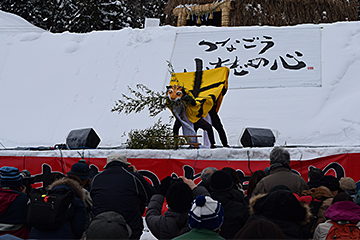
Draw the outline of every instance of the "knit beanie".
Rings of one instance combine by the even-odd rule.
[[[351,190],[355,190],[356,188],[356,184],[354,180],[352,178],[348,177],[341,177],[339,181],[340,187],[342,190],[346,191]]]
[[[320,180],[324,175],[324,174],[321,169],[310,166],[309,169],[308,176],[310,180],[311,181],[316,180]]]
[[[213,191],[229,191],[233,186],[233,182],[231,177],[230,174],[224,171],[217,171],[211,176],[210,185],[210,189]]]
[[[345,192],[341,192],[337,194],[333,199],[332,204],[333,204],[340,201],[353,201],[353,199],[351,195],[349,193]]]
[[[0,168],[0,175],[1,173],[0,179],[0,183],[1,187],[12,187],[16,188],[17,187],[21,187],[23,184],[23,179],[21,175],[20,174],[18,169],[14,167],[5,166]]]
[[[336,177],[329,175],[325,175],[327,176],[322,177],[320,181],[320,185],[323,186],[327,187],[330,191],[334,191],[339,190],[340,186],[339,181]]]
[[[104,212],[94,217],[90,224],[86,235],[86,239],[129,239],[132,233],[132,230],[126,222],[123,216],[116,212],[111,211],[107,212]]]
[[[199,195],[194,201],[190,211],[188,215],[188,219],[189,227],[192,229],[196,228],[201,229],[207,229],[213,231],[215,231],[220,228],[223,222],[224,218],[224,211],[222,206],[220,202],[213,200],[210,196],[205,196]]]
[[[181,181],[177,181],[173,183],[172,183],[168,189],[166,193],[166,200],[168,205],[173,211],[178,212],[180,213],[186,211],[187,213],[191,207],[192,202],[193,200],[193,196],[191,188],[185,183]]]
[[[86,163],[85,163],[80,162],[73,164],[70,171],[66,174],[70,175],[74,175],[80,178],[81,179],[91,179],[94,175],[94,173]]]

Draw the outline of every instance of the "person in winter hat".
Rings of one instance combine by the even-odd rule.
[[[249,210],[245,201],[243,193],[238,189],[233,187],[234,183],[229,173],[222,170],[214,173],[211,177],[210,187],[211,191],[211,196],[214,200],[218,201],[222,204],[224,211],[225,216],[224,218],[224,222],[221,228],[220,235],[226,239],[232,239],[239,230],[243,227],[247,220],[249,216]]]
[[[29,235],[29,229],[26,223],[27,204],[29,199],[26,193],[26,188],[23,184],[23,178],[20,174],[19,169],[9,166],[4,166],[0,168],[0,231],[0,235],[10,234],[23,239],[27,239]]]
[[[82,188],[83,192],[85,196],[85,201],[84,201],[86,208],[87,213],[86,224],[86,228],[88,227],[91,221],[92,217],[91,215],[93,204],[92,197],[91,199],[90,192],[86,188],[89,184],[94,175],[94,173],[86,162],[83,162],[83,160],[78,160],[80,161],[72,165],[71,170],[67,173],[68,177],[79,182]]]
[[[314,188],[316,188],[320,186],[320,181],[324,174],[321,169],[310,166],[309,169],[308,175],[309,181],[307,183],[309,187],[309,189]]]
[[[145,207],[149,202],[153,194],[155,193],[155,189],[142,175],[138,173],[137,169],[128,162],[126,156],[120,153],[113,153],[107,157],[107,164],[103,167],[106,169],[93,177],[90,193],[93,200],[93,211],[94,217],[103,212],[114,211],[122,215],[132,230],[132,235],[129,239],[140,239],[144,228],[142,216],[145,211]]]
[[[73,164],[70,171],[66,174],[69,176],[71,175],[73,176],[77,176],[80,180],[84,180],[79,182],[84,188],[87,184],[87,182],[88,180],[93,178],[94,174],[94,173],[91,169],[88,164],[80,160],[79,162]]]
[[[232,189],[233,189],[234,183],[231,178],[230,174],[226,172],[221,170],[214,173],[211,177],[210,184],[210,188],[211,192],[216,191],[228,191]]]
[[[318,212],[317,217],[318,218],[315,226],[313,226],[312,231],[313,232],[314,232],[317,226],[321,223],[325,222],[326,218],[325,214],[328,208],[332,203],[334,197],[341,191],[340,186],[339,180],[335,177],[330,175],[324,175],[320,180],[320,185],[318,188],[314,188],[310,189],[311,195],[318,199],[322,201],[322,203]],[[303,191],[303,193],[305,192],[307,191]]]
[[[333,194],[328,187],[321,185],[321,186],[307,190],[303,190],[300,195],[305,197],[309,196],[313,197],[312,209],[311,210],[313,213],[311,225],[311,234],[313,234],[315,230],[319,223],[322,223],[326,221],[325,214],[325,213],[328,208],[332,203],[334,196]]]
[[[207,240],[216,239],[224,239],[218,233],[221,227],[224,220],[224,213],[222,205],[217,201],[208,196],[204,196],[200,195],[195,199],[193,203],[190,211],[188,215],[188,223],[190,228],[191,228],[190,232],[181,235],[173,239],[179,240],[186,239],[209,239]]]
[[[356,184],[354,180],[350,177],[341,177],[339,181],[339,185],[340,189],[348,194],[354,199],[356,194]]]
[[[298,201],[294,194],[287,186],[283,185],[277,185],[267,194],[262,194],[254,196],[250,200],[250,216],[247,222],[248,223],[255,219],[262,218],[268,219],[278,225],[283,231],[285,239],[301,239],[304,234],[303,230],[305,225],[310,221],[311,212],[309,207],[306,203],[302,203]]]
[[[356,184],[354,180],[350,177],[341,177],[339,181],[339,187],[344,191],[354,191],[356,188]]]
[[[319,240],[326,239],[329,232],[333,224],[342,224],[351,223],[355,224],[359,229],[360,225],[360,207],[355,203],[350,200],[346,196],[342,196],[342,194],[346,195],[346,193],[341,193],[334,197],[333,203],[326,211],[325,215],[327,219],[325,223],[320,223],[315,230],[313,238],[315,240]]]
[[[176,212],[180,213],[185,211],[187,212],[190,210],[191,204],[193,200],[193,195],[192,190],[188,184],[184,183],[179,177],[178,181],[173,182],[169,187],[165,195],[168,206],[168,207]]]
[[[115,161],[123,163],[128,166],[132,165],[130,164],[132,163],[128,162],[126,156],[122,154],[118,153],[114,153],[110,155],[107,158],[107,162],[105,166],[104,165],[104,169],[106,169],[110,163],[115,162]]]
[[[328,188],[332,193],[334,197],[337,195],[340,189],[340,185],[339,180],[335,177],[330,175],[326,175],[320,179],[320,186],[324,186]]]
[[[80,239],[84,233],[86,226],[86,208],[84,203],[85,197],[80,184],[76,181],[72,179],[66,177],[54,181],[49,187],[49,190],[63,192],[65,195],[65,192],[70,190],[75,196],[66,212],[66,217],[64,222],[59,229],[51,231],[36,229],[38,228],[32,227],[29,236],[30,239]]]
[[[92,221],[87,231],[86,236],[86,240],[109,239],[129,239],[132,233],[131,229],[121,214],[111,211],[107,212],[104,212],[96,216]]]
[[[307,190],[309,188],[304,179],[299,175],[293,172],[290,167],[290,153],[285,149],[281,147],[274,147],[270,154],[270,171],[269,175],[260,180],[257,184],[253,192],[253,195],[268,193],[274,186],[279,185],[285,185],[290,188],[292,192],[299,193],[303,190]]]
[[[161,180],[159,193],[153,195],[148,205],[145,219],[148,227],[153,235],[158,239],[171,239],[183,233],[190,231],[190,229],[187,224],[187,216],[192,204],[194,196],[196,197],[200,195],[209,195],[204,186],[196,186],[193,181],[184,177],[177,178],[169,176]],[[162,213],[162,208],[165,198],[166,198],[168,209],[163,215]]]
[[[26,192],[25,193],[29,196],[32,190],[33,190],[32,185],[33,184],[35,183],[35,179],[31,177],[31,174],[29,170],[24,169],[24,170],[21,171],[20,174],[22,176],[23,180],[23,184],[26,188]]]
[[[245,190],[244,192],[243,188],[238,172],[233,168],[229,167],[225,167],[221,169],[221,170],[226,172],[229,173],[234,183],[233,188],[240,190],[243,194],[245,197]]]
[[[340,201],[353,201],[352,197],[347,193],[346,192],[342,192],[338,194],[333,198],[332,204],[333,204]]]

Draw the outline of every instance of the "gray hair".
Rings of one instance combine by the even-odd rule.
[[[210,182],[210,179],[213,173],[217,171],[218,171],[218,169],[214,167],[208,167],[204,169],[203,170],[200,176],[201,180],[207,182],[207,181]]]
[[[289,166],[290,166],[290,154],[288,151],[281,147],[274,147],[270,154],[270,165],[277,163],[281,164],[285,164]]]

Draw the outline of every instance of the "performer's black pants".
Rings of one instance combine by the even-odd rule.
[[[210,117],[212,122],[212,126],[216,129],[219,135],[219,137],[221,141],[223,146],[228,146],[228,143],[226,134],[220,119],[218,114],[216,111],[216,107],[213,107],[209,112]],[[196,132],[196,129],[195,130]]]
[[[215,144],[214,135],[212,127],[212,125],[202,118],[195,123],[194,124],[194,129],[196,133],[199,128],[200,128],[207,132],[210,143],[213,145]],[[180,121],[176,119],[173,128],[174,135],[179,135],[179,130],[181,126],[181,122]]]

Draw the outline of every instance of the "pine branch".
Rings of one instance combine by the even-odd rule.
[[[146,108],[148,109],[150,117],[153,117],[157,115],[161,112],[166,109],[165,101],[166,97],[165,92],[156,92],[150,89],[142,84],[137,84],[136,87],[139,90],[135,90],[128,86],[129,91],[132,96],[128,96],[122,93],[122,99],[116,101],[114,106],[111,110],[111,112],[118,112],[119,114],[122,112],[126,114],[134,113],[138,113],[142,111]]]
[[[153,126],[146,129],[140,130],[135,129],[131,130],[128,134],[128,138],[126,142],[126,148],[131,149],[176,149],[185,144],[189,139],[182,137],[173,137],[173,132],[170,123],[162,123],[161,118],[156,121]]]

